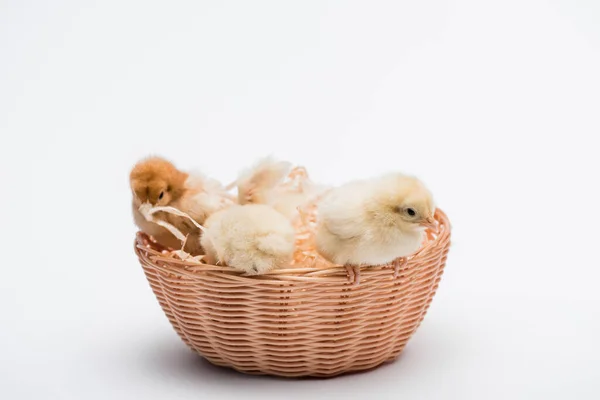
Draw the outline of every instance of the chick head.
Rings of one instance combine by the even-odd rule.
[[[164,159],[157,157],[152,157],[141,161],[135,165],[130,174],[130,181],[132,192],[140,204],[149,203],[153,206],[165,206],[178,199],[183,194],[184,188],[184,183],[188,175],[180,171],[170,162]]]
[[[388,226],[392,225],[404,230],[423,230],[427,228],[435,228],[436,224],[434,217],[435,207],[431,194],[421,181],[416,178],[400,174],[391,174],[381,178],[376,184],[374,190],[375,200],[371,205],[370,210],[372,215],[376,218],[378,222]]]

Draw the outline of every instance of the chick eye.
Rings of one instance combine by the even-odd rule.
[[[405,211],[408,216],[414,217],[416,215],[416,211],[412,208],[406,208]]]
[[[163,198],[164,194],[165,193],[161,191],[161,193],[159,195],[158,199],[161,200]]]

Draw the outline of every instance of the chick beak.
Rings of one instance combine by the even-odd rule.
[[[428,217],[426,220],[421,223],[421,226],[431,229],[433,229],[433,230],[437,228],[437,224],[435,220],[432,217]]]

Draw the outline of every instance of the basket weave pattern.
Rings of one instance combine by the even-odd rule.
[[[247,277],[227,267],[186,262],[162,252],[163,248],[142,233],[137,234],[135,249],[153,291],[176,332],[187,345],[214,364],[229,367],[249,374],[267,374],[291,377],[304,376],[332,376],[347,372],[370,369],[397,357],[420,324],[438,287],[450,246],[450,226],[446,215],[438,209],[435,216],[439,226],[436,231],[428,231],[425,243],[415,255],[410,257],[395,279],[391,266],[361,267],[360,284],[353,285],[345,268],[332,265],[299,264],[256,277]]]

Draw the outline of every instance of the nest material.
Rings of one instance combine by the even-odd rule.
[[[201,257],[190,257],[185,253],[165,248],[141,232],[136,237],[135,250],[154,293],[175,330],[186,344],[214,364],[229,367],[249,374],[267,374],[291,377],[304,376],[332,376],[347,372],[373,368],[398,356],[423,319],[436,290],[444,268],[450,244],[450,226],[447,218],[441,210],[436,211],[437,230],[427,230],[424,244],[418,252],[404,260],[396,275],[393,265],[361,267],[362,278],[359,285],[354,285],[345,268],[328,262],[317,254],[314,247],[314,234],[317,210],[316,200],[300,209],[294,221],[297,230],[296,251],[292,264],[263,275],[248,277],[229,267],[205,264]],[[285,184],[288,190],[302,190],[302,184],[307,178],[304,169],[295,169]]]

